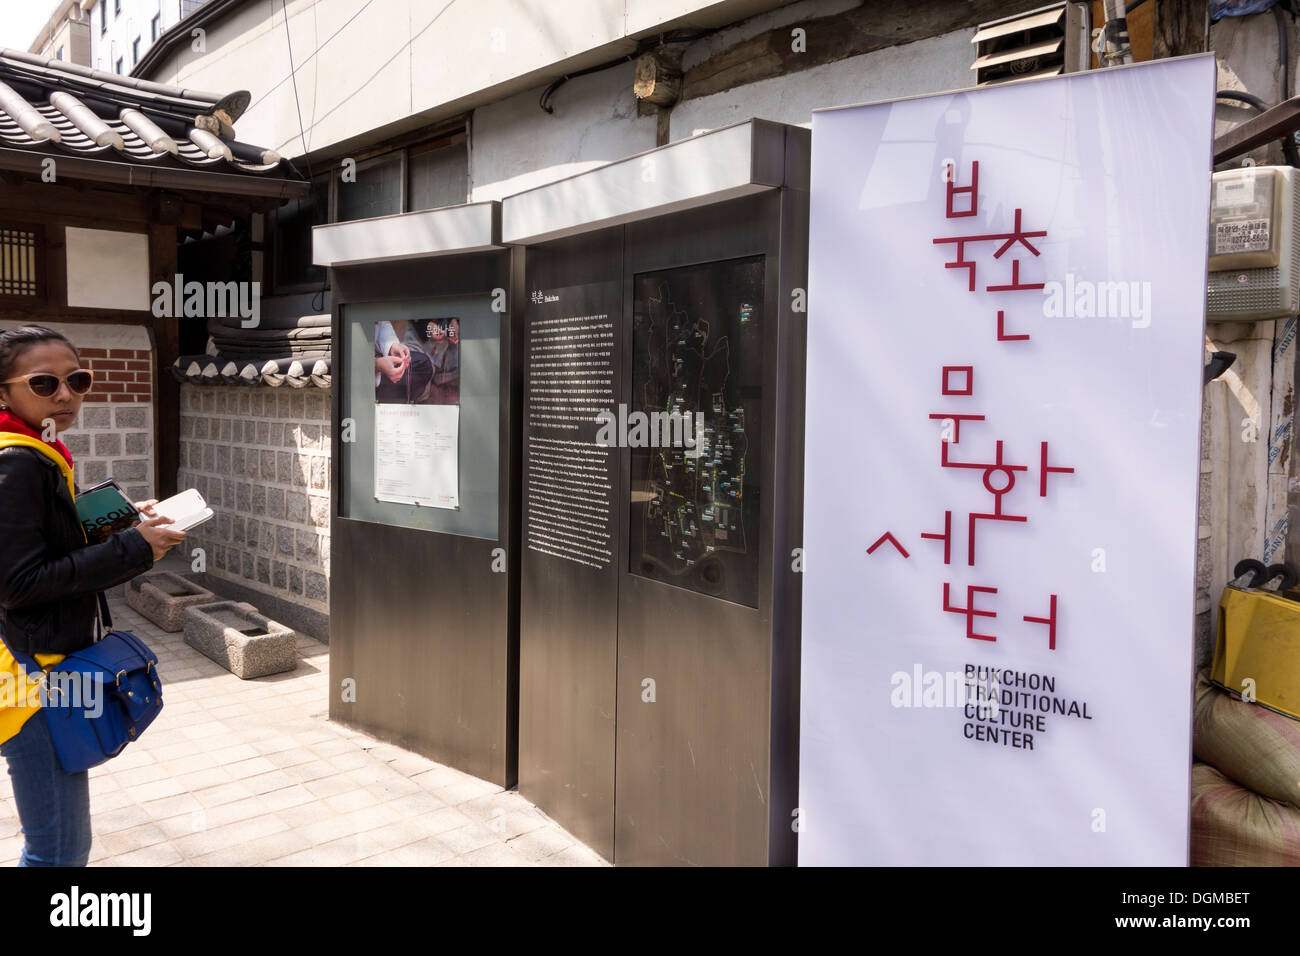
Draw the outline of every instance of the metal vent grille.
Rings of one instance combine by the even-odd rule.
[[[40,247],[40,233],[34,229],[0,225],[0,296],[39,297],[42,293],[38,255]]]
[[[976,86],[1002,84],[1079,71],[1087,67],[1090,13],[1085,5],[1071,2],[1060,2],[1052,5],[980,25],[971,41],[975,47],[975,60],[971,67],[976,73]]]

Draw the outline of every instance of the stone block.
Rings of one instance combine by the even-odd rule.
[[[215,662],[220,664],[242,679],[250,679],[293,670],[297,665],[296,635],[294,631],[263,616],[251,605],[241,602],[227,601],[187,607],[184,616],[185,642]]]
[[[114,409],[114,416],[117,429],[144,429],[149,427],[149,421],[146,408],[140,407],[124,407],[120,406]]]
[[[88,486],[96,484],[104,480],[108,477],[107,470],[107,462],[103,461],[88,461],[84,463],[84,468],[81,479],[82,484]]]
[[[81,427],[88,428],[112,428],[112,408],[108,406],[83,406],[81,413]]]
[[[148,480],[147,469],[147,462],[142,460],[120,460],[113,463],[113,476],[120,481],[143,481]]]
[[[95,434],[93,439],[94,449],[94,454],[99,457],[107,457],[118,456],[122,454],[122,435],[118,433]]]
[[[321,601],[328,601],[328,581],[324,575],[313,571],[307,571],[305,577],[305,596],[309,599]]]
[[[165,632],[180,632],[184,627],[183,611],[190,606],[213,603],[216,599],[214,594],[175,573],[166,571],[153,571],[139,575],[128,582],[126,589],[126,603]]]
[[[67,447],[74,458],[90,456],[90,436],[85,434],[66,434],[60,438]]]
[[[125,450],[126,454],[137,455],[144,455],[148,454],[150,441],[150,435],[146,432],[132,432],[125,435]]]

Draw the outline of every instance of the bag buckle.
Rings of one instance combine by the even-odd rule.
[[[128,673],[126,669],[123,669],[115,674],[115,686],[120,687],[120,683],[121,677]]]

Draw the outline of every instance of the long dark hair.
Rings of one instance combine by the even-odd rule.
[[[49,341],[57,341],[67,346],[80,361],[79,353],[71,341],[61,333],[42,326],[29,325],[13,329],[0,331],[0,381],[10,379],[15,362],[25,350],[33,345]]]

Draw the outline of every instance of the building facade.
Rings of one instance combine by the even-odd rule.
[[[42,56],[82,66],[91,66],[90,31],[89,17],[78,0],[63,0],[53,13],[45,26],[29,48],[29,52]]]
[[[80,0],[80,5],[89,18],[87,31],[90,43],[90,65],[97,69],[125,75],[130,73],[159,38],[182,20],[201,8],[209,0]]]

